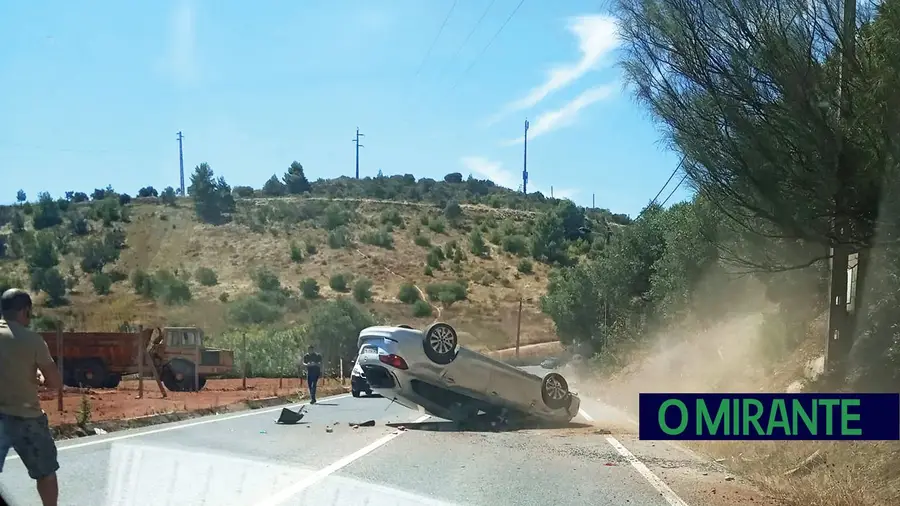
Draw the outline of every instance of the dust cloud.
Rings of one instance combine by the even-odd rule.
[[[783,340],[777,326],[767,325],[767,320],[774,320],[779,308],[765,299],[765,288],[761,284],[738,290],[720,289],[717,295],[728,298],[742,308],[729,315],[716,315],[718,322],[707,326],[700,325],[696,317],[704,308],[698,307],[680,323],[655,333],[640,348],[616,354],[614,358],[624,365],[604,374],[591,373],[589,367],[572,367],[567,374],[575,375],[578,389],[636,417],[639,393],[660,392],[798,392],[810,389],[823,372],[825,324],[824,314],[809,322],[794,322],[807,331],[792,346],[773,349],[773,341]],[[900,456],[900,445],[895,442],[731,441],[684,443],[686,447],[715,460],[754,482],[784,504],[810,506],[898,504],[900,483],[895,463]],[[748,298],[760,298],[765,304],[745,304]],[[810,293],[793,293],[791,297],[815,297]]]

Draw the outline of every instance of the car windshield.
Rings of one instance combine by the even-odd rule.
[[[900,505],[900,442],[696,441],[703,418],[730,432],[769,422],[764,438],[781,437],[774,413],[717,411],[702,399],[645,410],[651,392],[733,393],[900,392],[900,0],[554,0],[0,0],[0,488],[15,505],[410,504],[666,506],[691,504]],[[696,408],[678,431],[647,432],[635,419],[666,425],[683,405]],[[822,416],[841,437],[852,438],[854,410],[842,400],[842,424]],[[642,433],[680,440],[672,445],[639,439]],[[886,427],[896,410],[875,409]]]

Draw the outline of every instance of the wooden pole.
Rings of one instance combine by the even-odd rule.
[[[200,389],[199,384],[199,368],[201,364],[201,346],[199,340],[196,343],[195,356],[194,381],[195,391],[199,392]]]
[[[63,381],[60,381],[57,391],[57,407],[59,412],[62,412],[64,407],[63,398],[64,371],[63,359],[63,335],[61,325],[61,321],[57,327],[57,365],[60,377]]]
[[[242,335],[242,389],[245,390],[247,389],[246,377],[247,369],[247,350],[246,331]]]
[[[519,302],[517,321],[516,343],[515,352],[515,356],[518,361],[519,358],[520,339],[521,321],[522,308],[523,302],[522,297],[520,297]]]
[[[143,340],[143,329],[141,324],[138,328],[138,332],[136,336],[137,346],[138,376],[138,398],[142,400],[144,393],[143,383],[145,356],[145,346]]]

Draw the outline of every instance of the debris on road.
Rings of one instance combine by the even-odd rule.
[[[353,428],[364,427],[371,427],[375,426],[375,421],[373,420],[367,420],[367,421],[358,423],[350,422],[347,423]]]
[[[296,412],[293,411],[287,408],[283,408],[279,417],[276,423],[281,424],[295,424],[302,420],[305,415],[305,410],[306,406],[304,405]]]
[[[333,432],[333,428],[330,426],[326,426],[326,433],[331,433]]]

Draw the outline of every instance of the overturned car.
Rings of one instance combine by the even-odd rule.
[[[411,409],[421,408],[431,415],[457,422],[466,422],[483,413],[502,420],[513,418],[530,418],[551,422],[569,422],[579,413],[580,401],[577,395],[569,391],[567,382],[559,373],[551,372],[542,378],[460,346],[456,330],[447,323],[433,323],[424,331],[405,326],[375,326],[362,330],[358,340],[359,350],[358,361],[372,390]]]

